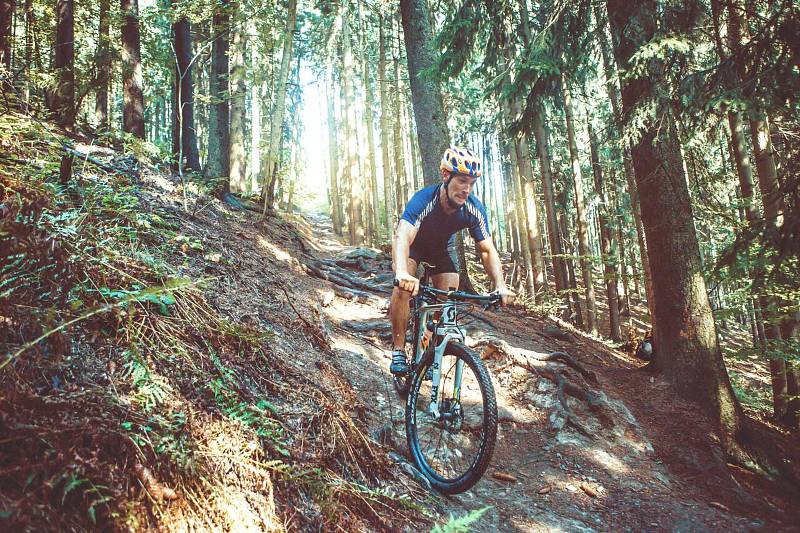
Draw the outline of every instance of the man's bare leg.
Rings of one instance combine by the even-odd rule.
[[[409,314],[409,300],[412,295],[408,292],[403,290],[398,287],[394,287],[391,297],[390,304],[390,316],[392,331],[393,349],[398,350],[404,350],[405,346],[405,336],[408,324]],[[409,273],[415,275],[417,267],[417,262],[409,258],[407,264]]]
[[[442,273],[440,274],[436,274],[431,277],[434,287],[441,290],[448,290],[452,287],[458,290],[459,284],[459,273]]]

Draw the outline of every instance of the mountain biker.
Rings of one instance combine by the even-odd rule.
[[[435,266],[430,270],[433,285],[439,289],[459,288],[459,262],[455,247],[455,233],[467,227],[477,245],[484,268],[501,298],[502,305],[512,304],[515,296],[506,286],[498,253],[491,238],[485,208],[477,197],[470,192],[482,172],[480,159],[468,149],[461,147],[450,147],[444,152],[440,165],[442,182],[426,187],[415,193],[408,203],[396,229],[392,246],[393,269],[397,283],[392,292],[390,308],[393,344],[391,373],[402,376],[408,372],[405,350],[405,337],[409,316],[409,301],[411,294],[416,295],[419,289],[419,280],[415,276],[418,264],[423,261]]]

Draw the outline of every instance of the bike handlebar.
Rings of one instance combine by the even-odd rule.
[[[421,295],[440,299],[443,297],[448,300],[468,302],[482,303],[488,306],[494,306],[502,301],[499,293],[495,292],[487,294],[477,294],[454,290],[441,290],[429,285],[420,284],[419,289]],[[399,281],[395,278],[392,285],[399,286]]]

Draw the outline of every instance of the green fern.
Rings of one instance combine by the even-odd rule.
[[[447,523],[435,526],[431,531],[431,533],[456,533],[469,531],[469,526],[474,522],[481,518],[491,506],[487,506],[483,508],[471,511],[466,515],[456,518],[451,515]]]

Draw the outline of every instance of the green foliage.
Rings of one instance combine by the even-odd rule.
[[[135,391],[131,401],[140,406],[146,414],[163,405],[171,392],[171,387],[165,378],[152,372],[146,362],[135,350],[130,349],[122,353],[126,360],[124,375],[130,378]]]
[[[253,430],[269,447],[285,457],[291,456],[284,441],[283,427],[272,417],[277,413],[273,403],[261,398],[257,402],[248,401],[242,398],[241,388],[235,372],[223,364],[217,355],[212,352],[210,356],[220,376],[207,382],[206,388],[210,391],[217,406],[227,417]]]
[[[446,524],[435,526],[431,531],[431,533],[459,533],[469,531],[469,526],[481,518],[492,506],[487,506],[482,508],[471,511],[468,514],[458,518],[451,516]]]

